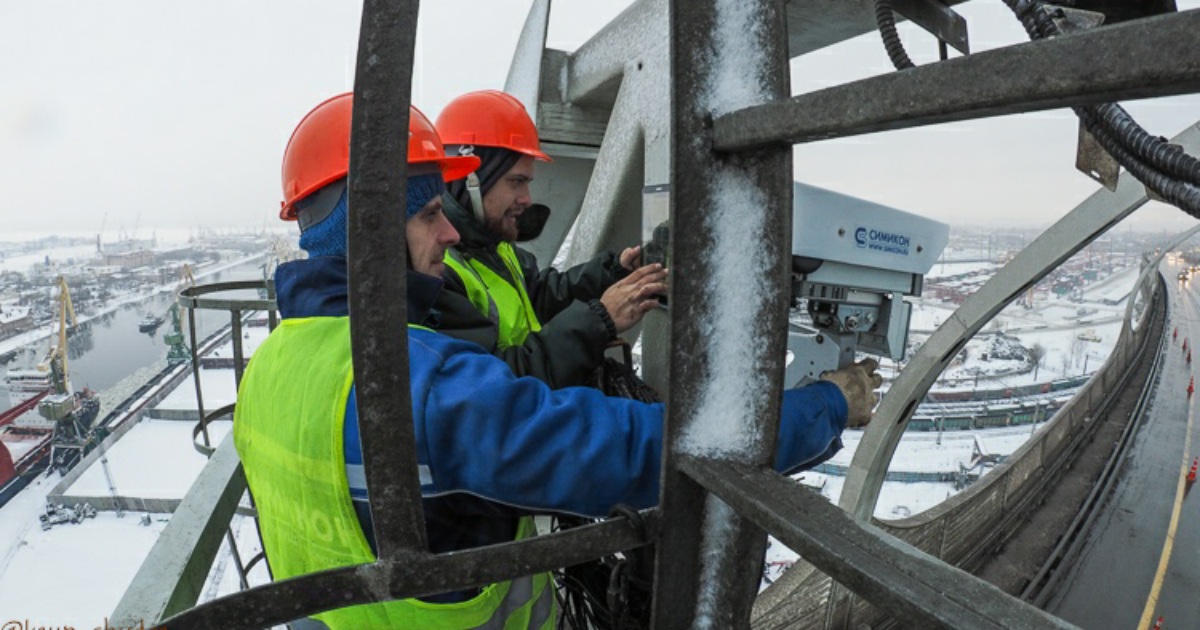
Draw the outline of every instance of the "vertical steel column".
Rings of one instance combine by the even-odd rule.
[[[273,332],[278,324],[278,318],[277,305],[268,309],[268,328],[269,332]],[[276,297],[273,279],[268,279],[266,283],[267,285],[267,298],[274,304],[276,300]]]
[[[197,334],[195,308],[188,305],[188,320],[189,324],[191,365],[196,394],[198,415],[205,446],[211,448],[212,446],[206,423],[204,421],[205,415],[202,392],[198,351],[199,340]]]
[[[244,355],[242,343],[242,329],[241,310],[236,309],[230,309],[231,317],[231,337],[233,352],[235,387],[235,402],[236,394],[240,389],[240,384],[244,370]],[[231,523],[226,529],[226,538],[239,580],[240,589],[245,590],[249,587],[246,569],[243,564]],[[202,414],[201,421],[207,441],[207,422]],[[197,395],[199,400],[199,388],[197,388]]]
[[[231,309],[231,334],[234,369],[235,385],[235,392],[239,389],[244,370],[244,350],[242,342],[242,312],[238,309]]]
[[[773,463],[780,407],[787,319],[791,221],[791,148],[784,145],[741,155],[719,155],[712,150],[712,115],[788,96],[784,5],[778,0],[672,2],[669,9],[671,60],[671,335],[674,340],[695,340],[674,345],[669,366],[669,392],[663,477],[664,536],[657,551],[654,628],[746,627],[761,575],[766,533],[714,498],[679,469],[680,457],[689,453],[763,466]]]
[[[356,68],[350,156],[348,240],[349,303],[352,352],[365,469],[379,557],[382,562],[427,549],[414,443],[408,369],[405,213],[409,104],[419,0],[365,0]]]

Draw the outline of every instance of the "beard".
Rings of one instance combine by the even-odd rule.
[[[495,219],[490,218],[485,222],[485,226],[488,232],[493,236],[503,241],[512,243],[516,241],[519,233],[516,217],[505,212],[505,215]]]

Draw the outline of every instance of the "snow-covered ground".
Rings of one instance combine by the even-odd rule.
[[[181,421],[142,420],[106,452],[108,472],[118,495],[143,498],[182,499],[207,462],[207,458],[194,449],[179,448],[191,444],[194,423]],[[63,493],[72,496],[108,496],[111,492],[102,466],[93,465]],[[232,421],[211,422],[208,428],[213,445],[219,444],[232,429]]]
[[[969,431],[923,432],[909,432],[904,435],[889,467],[890,472],[954,472],[970,464],[973,455],[977,450],[986,454],[1007,456],[1024,444],[1037,428],[1033,425]],[[828,461],[831,465],[849,466],[864,432],[859,430],[847,430],[843,436],[844,448]],[[913,509],[912,514],[922,511]],[[876,514],[883,518],[887,515]]]
[[[171,516],[130,512],[119,518],[112,512],[99,512],[96,517],[77,524],[59,524],[43,532],[39,520],[48,494],[62,478],[57,474],[40,476],[0,510],[0,610],[29,620],[30,626],[91,628],[103,626]],[[182,499],[206,463],[206,458],[195,450],[192,443],[193,422],[144,419],[108,449],[106,458],[115,489],[121,496],[152,499]],[[238,590],[238,576],[225,543],[212,569],[202,597],[203,601]],[[233,369],[201,370],[207,409],[234,401]],[[103,466],[95,463],[64,494],[78,496],[106,496],[111,494]],[[261,549],[252,519],[237,516],[232,523],[243,564]],[[174,409],[195,409],[195,389],[189,377],[162,404]],[[266,327],[244,327],[247,355],[267,336]],[[232,422],[219,420],[208,427],[214,444],[219,444],[231,431]],[[260,564],[251,575],[256,584],[266,582],[265,567]],[[216,356],[232,357],[231,340],[214,351]]]
[[[77,321],[82,324],[130,304],[137,304],[157,294],[169,291],[174,291],[177,287],[173,284],[156,285],[154,290],[149,292],[139,291],[126,292],[117,295],[100,309],[87,315],[79,314]],[[0,354],[38,343],[54,334],[56,324],[50,324],[10,337],[0,341]],[[230,268],[265,257],[265,253],[236,259],[205,267],[195,273],[194,277],[197,281]]]
[[[1078,302],[1050,296],[1029,309],[1014,304],[1007,307],[973,339],[967,345],[961,361],[953,363],[941,376],[934,390],[1002,389],[1080,376],[1097,370],[1108,357],[1121,331],[1126,302],[1107,304],[1129,295],[1138,274],[1135,268],[1126,268],[1087,286]],[[911,342],[920,343],[955,311],[956,306],[928,300],[915,302],[911,322]],[[1045,352],[1037,371],[1031,370],[1027,360],[996,359],[996,332],[1028,349],[1039,345]],[[946,266],[967,265],[976,263],[953,263]],[[885,376],[894,376],[885,369]]]

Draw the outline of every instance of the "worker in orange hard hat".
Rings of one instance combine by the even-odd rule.
[[[604,349],[621,333],[638,323],[644,314],[658,305],[656,295],[666,293],[666,271],[659,263],[640,268],[640,247],[627,248],[619,255],[608,252],[562,273],[550,267],[540,270],[534,255],[514,245],[518,238],[518,219],[532,207],[530,189],[536,161],[551,161],[541,149],[537,130],[521,102],[506,93],[490,90],[464,94],[447,105],[435,123],[450,155],[473,155],[481,158],[480,168],[466,179],[450,183],[443,199],[446,215],[462,237],[459,244],[447,252],[444,290],[435,305],[440,314],[439,331],[477,343],[506,361],[517,375],[532,375],[554,387],[586,384],[603,361]]]
[[[346,178],[349,166],[350,126],[352,95],[348,93],[331,98],[320,104],[300,122],[288,143],[283,160],[283,192],[280,219],[297,221],[301,230],[300,245],[311,257],[345,257],[348,190]],[[471,157],[446,157],[435,128],[426,116],[411,106],[408,154],[409,161],[406,216],[411,219],[419,213],[427,203],[439,197],[445,190],[445,182],[463,178],[477,167],[479,159]],[[438,207],[441,234],[432,248],[423,240],[412,243],[408,253],[411,266],[421,273],[436,276],[442,273],[442,249],[457,241],[457,235]]]
[[[425,328],[441,284],[441,254],[459,237],[442,212],[442,183],[477,169],[476,157],[445,157],[433,125],[415,108],[410,110],[406,212],[408,335],[408,367],[414,442],[429,552],[442,553],[513,541],[534,535],[533,514],[568,513],[600,518],[622,503],[641,510],[657,503],[663,453],[663,405],[604,396],[598,390],[580,387],[553,390],[536,379],[516,377],[506,364],[477,345]],[[233,437],[257,509],[264,548],[275,580],[374,561],[377,554],[362,452],[351,355],[345,244],[346,191],[351,101],[344,95],[324,102],[301,121],[285,152],[283,219],[302,223],[301,239],[311,258],[282,264],[276,274],[277,302],[283,321],[256,350],[240,384]],[[545,573],[428,597],[358,605],[315,615],[330,628],[550,628],[556,621],[555,587],[551,575]],[[838,371],[826,381],[783,393],[775,467],[786,471],[815,466],[839,450],[842,429],[867,422],[879,378],[872,363]]]

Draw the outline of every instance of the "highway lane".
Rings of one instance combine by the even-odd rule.
[[[1194,394],[1189,409],[1188,435],[1185,439],[1184,454],[1179,460],[1178,485],[1174,516],[1175,526],[1168,534],[1172,541],[1164,546],[1165,551],[1142,618],[1142,626],[1152,626],[1154,620],[1160,617],[1164,618],[1164,628],[1200,628],[1200,491],[1185,482],[1187,471],[1200,454],[1200,423],[1196,422],[1196,402],[1198,395]],[[1179,284],[1182,291],[1190,324],[1189,331],[1190,339],[1200,342],[1200,280],[1194,280],[1185,287]],[[1191,366],[1186,366],[1185,372],[1190,378],[1198,371]],[[1200,351],[1195,357],[1200,360]]]
[[[1189,466],[1200,445],[1200,437],[1188,435],[1195,430],[1194,407],[1186,392],[1192,370],[1181,347],[1185,338],[1200,342],[1200,297],[1191,287],[1174,280],[1178,269],[1164,264],[1171,303],[1167,331],[1178,329],[1178,339],[1169,341],[1150,412],[1135,437],[1112,494],[1089,535],[1079,560],[1071,569],[1061,591],[1047,605],[1048,611],[1083,628],[1148,628],[1158,616],[1164,617],[1165,628],[1200,628],[1200,600],[1196,596],[1200,570],[1200,497],[1185,497],[1182,483],[1183,461]]]

